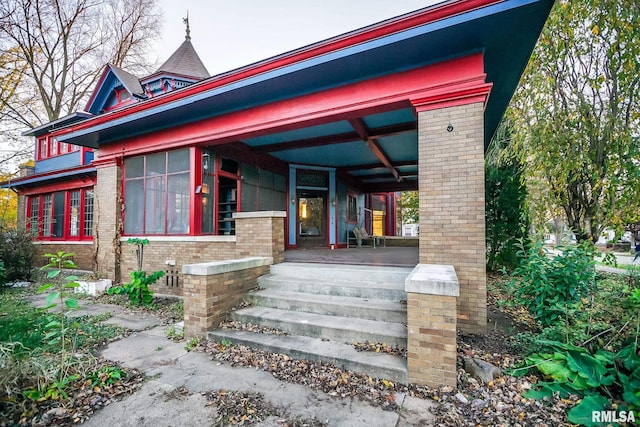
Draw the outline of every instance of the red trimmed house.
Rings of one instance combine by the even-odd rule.
[[[174,265],[178,282],[181,265],[265,254],[281,262],[281,250],[312,246],[345,247],[350,230],[361,224],[378,233],[395,234],[396,191],[420,190],[419,264],[453,264],[460,288],[457,321],[464,330],[483,331],[486,326],[486,297],[484,207],[484,152],[514,91],[554,1],[550,0],[460,0],[441,3],[218,75],[209,77],[188,38],[156,74],[140,79],[109,64],[84,111],[26,132],[37,140],[35,172],[10,183],[21,194],[20,214],[37,233],[44,249],[57,243],[85,245],[80,264],[117,279],[135,265],[133,255],[122,244],[130,236],[146,236],[151,242],[145,253],[145,269],[151,271]],[[282,232],[240,226],[249,217],[282,222]]]

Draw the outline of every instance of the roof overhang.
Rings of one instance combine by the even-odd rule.
[[[89,113],[85,112],[76,112],[69,115],[63,117],[56,120],[40,126],[31,129],[22,133],[22,136],[33,136],[37,137],[48,133],[56,130],[60,128],[64,128],[69,126],[80,121],[85,120],[93,116]]]
[[[183,89],[89,119],[55,134],[59,140],[100,149],[108,153],[127,141],[144,140],[147,136],[164,132],[174,134],[188,130],[194,138],[184,138],[183,143],[215,144],[235,142],[254,149],[265,142],[259,139],[269,135],[276,136],[268,143],[295,142],[321,137],[326,139],[354,131],[360,141],[371,138],[349,120],[363,120],[369,133],[385,127],[401,125],[407,121],[407,112],[414,111],[410,103],[395,102],[381,108],[364,110],[359,115],[347,114],[315,120],[305,119],[287,126],[262,127],[253,134],[239,128],[235,134],[209,134],[207,142],[194,136],[202,124],[237,116],[247,118],[249,111],[277,106],[287,102],[294,106],[298,100],[320,97],[343,88],[352,88],[365,83],[428,69],[437,65],[481,55],[484,81],[490,88],[490,96],[485,106],[485,148],[489,142],[513,94],[552,6],[553,0],[462,0],[448,2],[420,10],[207,79]],[[328,149],[303,147],[295,153],[268,154],[279,160],[290,163],[315,163],[331,154]],[[414,160],[417,165],[417,149],[409,154],[408,139],[402,146],[405,152],[395,157],[396,166]],[[342,157],[356,146],[347,141],[329,148],[343,151]],[[368,146],[373,155],[361,160],[372,164],[385,141],[377,148]],[[402,169],[385,167],[391,173],[389,189]],[[355,163],[338,166],[349,170],[352,177],[367,171],[354,172]],[[304,130],[295,141],[286,133]],[[404,136],[417,143],[415,132]],[[370,182],[384,187],[384,183],[373,177]],[[341,126],[345,120],[352,125],[348,130]],[[388,139],[386,145],[393,148],[398,144]],[[392,156],[387,159],[394,166]]]
[[[73,178],[90,180],[96,176],[96,168],[92,166],[83,166],[69,169],[62,171],[57,171],[22,177],[10,180],[0,183],[0,188],[12,188],[20,190],[24,193],[24,189],[32,187],[37,187],[39,190],[43,185],[54,184],[60,182],[66,182]]]

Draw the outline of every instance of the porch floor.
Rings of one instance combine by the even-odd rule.
[[[291,250],[285,251],[285,262],[291,262],[338,264],[370,265],[379,266],[415,267],[418,263],[419,257],[418,247],[378,247],[374,248],[345,248],[332,250],[327,248],[316,248]]]

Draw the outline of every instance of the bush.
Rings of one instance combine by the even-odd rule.
[[[544,327],[550,326],[566,319],[580,308],[581,299],[587,296],[594,289],[596,275],[594,258],[595,250],[591,242],[584,242],[576,246],[569,246],[560,248],[562,253],[551,258],[547,254],[541,241],[526,250],[523,246],[520,251],[523,260],[519,267],[514,271],[511,283],[516,302],[528,308],[536,320]]]
[[[512,124],[505,118],[496,132],[486,156],[485,169],[485,219],[486,231],[487,271],[497,271],[503,268],[510,270],[514,269],[519,263],[517,242],[528,237],[530,225],[528,210],[526,206],[527,189],[523,179],[523,166],[511,147],[510,139],[512,131]]]
[[[5,280],[8,282],[19,280],[30,280],[36,255],[36,251],[32,241],[32,236],[26,229],[16,229],[10,230],[4,229],[0,231],[0,259],[4,264],[4,270]]]

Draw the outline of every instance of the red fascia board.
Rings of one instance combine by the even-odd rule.
[[[37,186],[37,187],[21,190],[19,194],[27,196],[38,194],[50,193],[60,191],[73,190],[95,186],[96,182],[96,177],[84,178],[76,177],[76,178],[62,182],[55,183]]]
[[[414,100],[436,99],[441,102],[447,99],[447,94],[451,94],[459,105],[468,103],[464,96],[460,98],[460,92],[489,92],[490,86],[485,81],[484,65],[482,52],[392,75],[377,78],[316,93],[203,120],[148,134],[126,139],[119,143],[106,144],[99,149],[101,161],[124,155],[134,155],[198,144],[223,144],[265,134],[357,117],[377,111],[388,110],[390,105],[398,108],[410,106]]]
[[[395,18],[311,45],[226,73],[210,78],[181,90],[171,92],[162,96],[145,101],[120,110],[98,116],[68,129],[64,133],[78,131],[148,109],[242,80],[329,53],[413,28],[465,13],[491,5],[503,2],[505,0],[460,0],[424,9]]]

